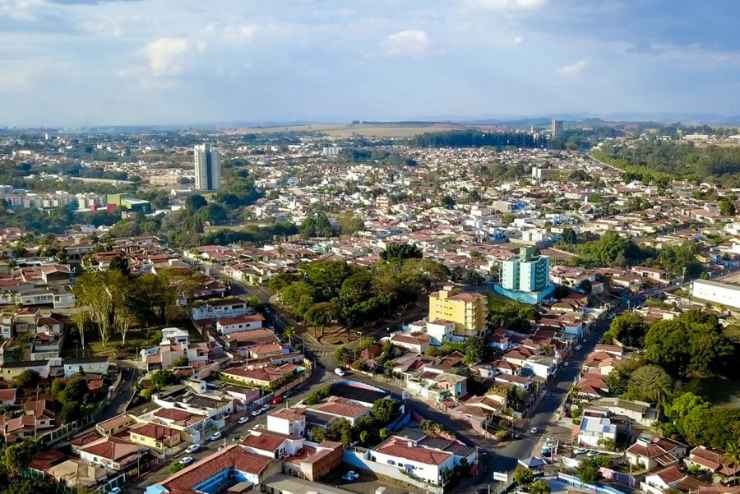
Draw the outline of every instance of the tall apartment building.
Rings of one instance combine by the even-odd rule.
[[[556,138],[560,136],[562,134],[563,130],[563,121],[553,119],[551,125],[551,136],[552,138]]]
[[[202,144],[194,146],[195,190],[208,192],[219,190],[221,178],[221,171],[219,159],[217,152],[211,148],[210,144]]]
[[[451,286],[429,295],[429,322],[446,321],[454,323],[457,327],[463,329],[467,335],[476,335],[485,329],[488,310],[486,297],[480,293],[462,292],[454,293]]]
[[[520,254],[502,263],[501,285],[504,289],[509,290],[529,292],[538,292],[543,290],[550,284],[549,277],[550,268],[548,256],[535,256],[533,247],[524,247],[520,249]]]

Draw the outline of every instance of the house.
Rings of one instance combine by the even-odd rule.
[[[93,464],[77,459],[70,459],[51,467],[47,470],[47,474],[56,480],[65,484],[68,488],[82,490],[86,491],[93,490],[108,477],[108,471],[103,467],[99,465]]]
[[[342,464],[343,448],[341,443],[329,441],[324,441],[320,443],[316,443],[304,441],[303,448],[296,454],[288,458],[283,458],[283,467],[284,471],[292,476],[314,482],[319,480],[337,469]]]
[[[427,334],[419,333],[413,333],[409,334],[399,333],[391,336],[390,341],[392,345],[399,347],[416,354],[423,354],[430,345],[431,339]]]
[[[235,367],[224,370],[221,374],[240,383],[270,388],[274,388],[287,380],[292,376],[303,371],[303,368],[291,363],[287,363],[279,366],[273,365],[258,368],[240,367]]]
[[[216,324],[216,328],[219,333],[223,335],[226,335],[237,332],[255,330],[262,328],[265,318],[262,314],[245,314],[240,316],[228,318],[219,319]]]
[[[168,327],[162,329],[162,341],[159,345],[174,344],[180,344],[189,345],[190,341],[189,331],[174,327]]]
[[[10,406],[15,405],[17,397],[17,389],[13,388],[8,388],[6,389],[0,389],[0,405],[5,406]]]
[[[731,477],[740,474],[740,465],[728,463],[721,452],[712,450],[703,446],[697,446],[691,450],[688,457],[684,461],[689,466],[694,466],[706,471],[718,474],[727,477]]]
[[[37,372],[42,379],[48,379],[50,372],[49,360],[36,360],[33,361],[4,362],[0,370],[0,377],[7,381],[12,381],[24,372],[30,370]]]
[[[617,437],[617,426],[607,417],[596,417],[583,415],[578,430],[577,440],[578,444],[598,448],[603,448],[607,443],[615,444]]]
[[[86,462],[104,467],[110,470],[119,471],[124,471],[138,462],[146,450],[143,446],[118,438],[110,437],[112,438],[102,438],[92,442],[78,449],[79,458]]]
[[[361,417],[369,415],[371,411],[369,407],[354,403],[346,399],[332,396],[328,401],[307,407],[308,410],[336,419],[345,419],[353,426]]]
[[[628,461],[630,465],[650,471],[657,467],[663,468],[676,463],[686,455],[686,446],[666,438],[651,438],[644,436],[640,436],[625,452]]]
[[[238,483],[256,486],[260,484],[267,478],[280,471],[280,464],[270,458],[252,453],[240,445],[230,445],[177,472],[160,483],[151,485],[146,488],[145,494],[194,494],[206,492],[221,492]]]
[[[664,494],[677,491],[681,492],[692,493],[698,492],[706,484],[693,477],[686,474],[679,469],[678,465],[674,464],[647,475],[644,480],[640,485],[640,489],[647,494]]]
[[[545,380],[547,380],[557,371],[557,362],[554,357],[543,355],[533,355],[525,360],[522,367],[531,371],[535,376]]]
[[[68,378],[79,373],[108,375],[110,363],[106,357],[89,357],[82,359],[65,359],[63,366],[64,368],[64,377]]]
[[[269,431],[259,430],[252,429],[249,433],[240,443],[248,452],[274,459],[280,459],[288,456],[292,456],[299,452],[303,445],[303,438],[300,436],[291,436]]]
[[[275,432],[281,434],[301,437],[305,434],[306,426],[306,418],[303,410],[296,408],[282,408],[270,412],[267,416],[266,426],[268,431]]]
[[[176,429],[165,426],[152,423],[146,423],[129,428],[129,440],[133,443],[145,446],[162,455],[170,455],[177,452],[177,446],[182,443],[181,433]]]
[[[431,448],[419,447],[409,440],[393,436],[369,452],[370,459],[375,462],[397,468],[410,477],[422,480],[434,485],[441,486],[446,483],[445,472],[452,471],[455,465],[455,459],[452,453]]]
[[[222,299],[215,299],[204,301],[197,301],[193,303],[191,315],[193,320],[198,321],[209,319],[217,320],[227,318],[233,318],[248,314],[255,312],[250,308],[245,301],[235,298],[224,298]]]
[[[657,419],[657,413],[655,408],[651,407],[649,403],[638,401],[627,400],[616,397],[603,397],[595,400],[591,402],[590,407],[595,407],[599,409],[605,410],[613,414],[625,416],[637,423],[646,427],[652,425]]]

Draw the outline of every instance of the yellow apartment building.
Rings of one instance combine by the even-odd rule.
[[[454,292],[452,287],[447,287],[429,295],[429,322],[442,320],[454,323],[458,329],[469,335],[477,335],[485,329],[488,310],[486,297],[480,293],[466,292]]]

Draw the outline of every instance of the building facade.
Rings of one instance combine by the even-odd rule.
[[[195,189],[199,191],[215,191],[219,190],[221,178],[221,169],[218,154],[213,150],[209,144],[202,144],[194,146]]]
[[[468,292],[453,293],[452,287],[446,287],[440,291],[432,293],[429,297],[429,321],[448,321],[453,323],[468,334],[477,334],[484,331],[488,309],[486,297],[481,294]]]

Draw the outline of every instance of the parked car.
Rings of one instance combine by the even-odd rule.
[[[112,489],[107,492],[110,494],[121,494],[122,490],[120,487],[113,487]]]
[[[349,482],[353,482],[359,479],[359,474],[353,470],[351,470],[347,472],[342,476],[342,479]]]
[[[210,441],[215,441],[221,438],[222,436],[221,432],[219,432],[217,431],[210,435],[209,438]]]
[[[186,450],[185,449],[186,453],[190,454],[194,453],[200,449],[200,445],[198,444],[191,444]]]
[[[187,456],[180,459],[178,463],[182,465],[188,465],[194,461],[193,457],[189,456]]]
[[[346,375],[346,372],[340,367],[338,367],[334,369],[334,373],[338,376],[342,377]]]
[[[243,416],[239,418],[238,423],[239,424],[244,424],[248,422],[249,418],[248,416]]]
[[[536,427],[532,427],[529,432],[532,434],[537,434],[538,432],[538,428]]]
[[[260,414],[264,413],[270,410],[270,405],[265,405],[259,409],[260,413]]]
[[[281,403],[285,400],[284,399],[282,395],[278,395],[274,397],[273,398],[270,403],[273,405],[276,405]]]
[[[260,409],[256,409],[251,412],[251,416],[254,417],[256,417],[260,415]]]

